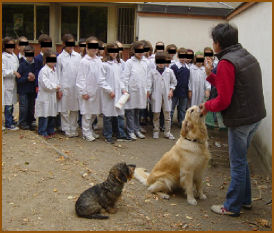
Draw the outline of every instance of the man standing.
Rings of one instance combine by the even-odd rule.
[[[252,55],[238,43],[238,29],[228,24],[218,24],[212,31],[213,47],[219,62],[216,75],[211,72],[213,68],[211,59],[206,59],[205,64],[206,72],[208,81],[217,88],[218,96],[214,99],[208,101],[200,106],[202,113],[205,114],[209,111],[214,112],[222,112],[224,123],[228,128],[228,138],[231,180],[230,185],[226,195],[226,199],[223,205],[214,205],[210,208],[214,213],[235,216],[239,216],[241,208],[251,209],[251,187],[249,171],[247,160],[247,151],[253,136],[260,122],[266,115],[262,85],[262,79],[260,66],[256,58]]]

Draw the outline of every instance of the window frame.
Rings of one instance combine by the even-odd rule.
[[[37,32],[37,27],[36,29],[37,25],[36,20],[37,20],[37,16],[36,12],[37,13],[36,9],[38,9],[35,7],[40,6],[46,6],[50,7],[50,6],[49,3],[32,3],[24,2],[26,3],[18,2],[5,2],[7,3],[2,3],[2,10],[4,5],[33,5],[34,14],[33,17],[33,40],[29,40],[30,43],[38,43]],[[49,16],[50,14],[50,8],[49,9]]]

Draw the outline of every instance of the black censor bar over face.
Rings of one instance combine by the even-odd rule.
[[[194,55],[192,54],[185,54],[187,55],[187,59],[193,59],[194,57]]]
[[[104,50],[104,47],[98,47],[99,50]]]
[[[72,42],[67,42],[69,41],[65,42],[66,47],[74,47],[75,46],[75,42],[74,41]]]
[[[79,47],[86,47],[86,44],[85,43],[81,43],[80,45],[79,43]]]
[[[109,53],[119,53],[119,48],[108,48],[107,51]]]
[[[41,42],[41,47],[47,47],[51,48],[52,46],[52,42]]]
[[[15,48],[15,44],[5,44],[5,48]]]
[[[135,53],[144,53],[144,49],[143,48],[141,49],[134,49]]]
[[[171,62],[171,60],[163,59],[155,59],[155,63],[158,64],[170,64]]]
[[[196,63],[204,63],[204,58],[196,58]]]
[[[34,52],[25,52],[25,57],[34,57]]]
[[[178,58],[184,58],[188,59],[189,58],[189,54],[178,54]]]
[[[144,52],[149,52],[150,50],[150,48],[149,47],[145,47],[144,50]]]
[[[169,49],[168,52],[168,54],[176,54],[176,49]]]
[[[123,47],[119,47],[119,51],[123,51]]]
[[[99,47],[99,43],[88,43],[87,46],[88,44],[88,49],[98,49]]]
[[[156,45],[156,50],[164,50],[164,45]]]
[[[215,55],[212,53],[204,53],[204,56],[207,57],[213,57]]]
[[[57,62],[57,58],[55,57],[47,57],[46,59],[46,63],[56,63]]]
[[[29,42],[27,41],[19,41],[19,46],[28,46],[29,44]]]

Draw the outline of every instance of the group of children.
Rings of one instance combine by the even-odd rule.
[[[171,132],[171,124],[176,106],[179,127],[189,106],[201,104],[210,94],[210,85],[206,80],[204,65],[204,56],[214,59],[213,50],[208,47],[202,52],[194,53],[191,49],[179,48],[172,44],[165,47],[164,42],[157,42],[154,51],[150,42],[145,40],[133,42],[130,48],[128,61],[122,60],[123,50],[123,45],[119,42],[105,44],[92,36],[86,39],[81,39],[78,44],[80,52],[74,51],[75,39],[71,34],[65,34],[62,38],[64,48],[59,55],[52,51],[52,41],[49,35],[43,34],[38,39],[41,49],[41,53],[34,57],[34,49],[25,37],[20,37],[17,44],[19,52],[18,56],[14,55],[15,40],[9,37],[3,38],[2,69],[3,100],[5,119],[5,128],[12,130],[18,130],[16,123],[13,118],[13,106],[17,101],[17,93],[19,97],[19,128],[33,130],[35,126],[36,118],[38,118],[38,134],[48,138],[53,137],[59,121],[62,130],[67,137],[78,137],[78,124],[82,129],[82,135],[85,140],[92,141],[100,136],[94,132],[99,114],[103,114],[103,134],[107,143],[114,143],[114,136],[119,140],[133,140],[145,138],[144,129],[139,125],[149,118],[153,123],[153,138],[158,139],[161,128],[164,132],[164,138],[175,139]],[[129,94],[129,98],[121,109],[114,106],[123,95]]]

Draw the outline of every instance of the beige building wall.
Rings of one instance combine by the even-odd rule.
[[[212,41],[210,35],[211,28],[217,25],[218,23],[225,22],[225,20],[219,19],[214,19],[187,17],[176,18],[174,17],[166,17],[158,16],[160,17],[150,16],[137,16],[137,35],[139,40],[145,39],[151,41],[153,48],[157,41],[163,41],[167,45],[172,43],[179,47],[191,48],[195,51],[202,50],[208,46],[212,47]]]
[[[254,5],[230,20],[229,22],[234,24],[238,27],[239,37],[239,42],[251,53],[257,58],[260,64],[262,72],[264,96],[267,115],[265,119],[262,122],[255,136],[252,144],[254,149],[260,154],[263,155],[263,159],[266,165],[271,169],[272,161],[272,2],[262,2]]]

